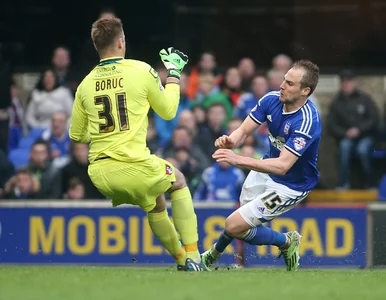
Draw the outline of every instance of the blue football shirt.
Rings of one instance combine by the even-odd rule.
[[[299,158],[284,176],[269,174],[273,181],[284,185],[291,189],[298,191],[310,191],[317,183],[319,179],[319,173],[317,169],[318,148],[320,143],[322,127],[319,113],[311,101],[307,100],[304,105],[297,110],[292,112],[287,112],[283,111],[284,105],[280,100],[280,92],[270,92],[261,98],[258,103],[250,112],[249,117],[258,124],[267,122],[269,130],[270,148],[268,152],[264,155],[263,159],[279,157],[281,150],[285,148]]]

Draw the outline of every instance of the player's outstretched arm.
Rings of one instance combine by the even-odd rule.
[[[258,160],[253,158],[241,156],[236,154],[231,150],[225,149],[220,149],[216,151],[213,155],[217,162],[226,162],[230,164],[238,167],[256,171],[269,174],[281,175],[285,175],[288,171],[294,164],[297,161],[298,157],[286,149],[284,147],[279,157],[275,158],[270,158],[262,160]]]
[[[180,96],[180,75],[184,67],[188,61],[187,55],[172,47],[171,47],[166,50],[162,49],[159,54],[163,63],[168,70],[168,75],[165,90],[162,86],[156,73],[149,72],[154,76],[149,83],[149,92],[148,96],[150,104],[156,113],[162,118],[168,120],[173,119],[175,116],[178,108]],[[154,81],[155,77],[156,81]]]
[[[245,139],[255,130],[260,126],[256,122],[252,121],[250,117],[247,117],[239,128],[237,129],[228,136],[224,135],[215,140],[215,145],[217,148],[228,149],[237,148],[244,143]]]

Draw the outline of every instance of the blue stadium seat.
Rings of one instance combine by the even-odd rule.
[[[15,169],[17,169],[28,163],[29,157],[29,149],[14,149],[9,152],[8,157],[12,164],[14,165]]]
[[[25,149],[29,150],[32,146],[33,143],[35,142],[36,138],[28,136],[27,137],[23,137],[19,142],[18,147],[20,149]]]
[[[32,128],[29,133],[28,136],[29,137],[36,139],[34,140],[38,139],[46,128]]]
[[[386,149],[382,149],[380,150],[376,150],[372,153],[372,157],[375,158],[382,158],[386,157]]]
[[[382,201],[386,201],[386,175],[384,175],[381,180],[380,183],[378,193],[378,200]]]
[[[17,148],[20,141],[23,136],[22,132],[19,126],[11,126],[9,130],[8,148],[9,150],[10,151]]]

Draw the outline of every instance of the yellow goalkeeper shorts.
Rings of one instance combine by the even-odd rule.
[[[118,161],[111,158],[103,159],[95,161],[88,167],[88,173],[93,183],[99,191],[107,197],[112,199],[112,204],[114,207],[122,204],[131,204],[140,206],[146,212],[153,210],[156,204],[156,198],[160,195],[168,190],[176,180],[175,171],[173,165],[166,161],[152,154],[147,161],[130,163]]]

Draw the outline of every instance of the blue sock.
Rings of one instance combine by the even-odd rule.
[[[232,242],[234,238],[228,235],[225,230],[221,233],[221,234],[216,244],[215,243],[215,248],[218,252],[223,253],[226,248]]]
[[[249,232],[243,239],[243,240],[249,244],[254,245],[274,245],[280,247],[284,245],[286,241],[286,236],[282,233],[277,232],[268,227],[267,227],[263,225],[259,225],[259,226],[252,228]]]

